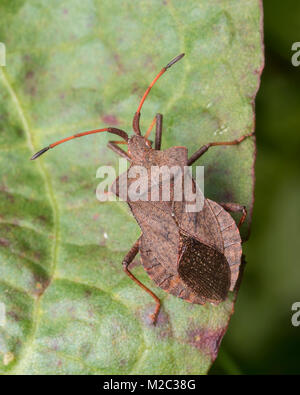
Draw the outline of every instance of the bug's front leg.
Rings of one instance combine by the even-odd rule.
[[[162,127],[163,118],[162,114],[157,113],[159,114],[156,114],[156,126],[155,143],[155,150],[160,150],[161,148],[162,129]]]
[[[126,159],[131,162],[131,159],[129,155],[124,150],[120,148],[117,144],[123,144],[123,142],[117,141],[109,141],[109,143],[107,145],[108,149],[109,148],[120,156]]]
[[[162,126],[163,118],[162,114],[157,113],[151,124],[146,132],[144,137],[145,137],[147,140],[149,136],[154,125],[156,125],[155,144],[154,150],[160,150],[161,148],[162,129]]]
[[[124,258],[122,263],[125,273],[138,285],[145,291],[154,299],[156,303],[156,307],[154,312],[150,317],[152,321],[153,325],[155,325],[160,309],[161,303],[159,298],[148,288],[142,283],[129,271],[128,267],[133,260],[137,254],[139,250],[139,243],[140,239],[138,239]]]
[[[242,214],[241,218],[238,224],[238,228],[240,228],[242,224],[243,224],[245,220],[247,215],[247,211],[245,206],[235,203],[226,203],[220,202],[222,203],[217,203],[221,206],[227,211],[232,212],[241,212]]]

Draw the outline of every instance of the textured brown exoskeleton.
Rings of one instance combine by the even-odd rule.
[[[129,206],[141,229],[142,233],[123,260],[123,267],[126,274],[155,300],[156,304],[155,310],[151,317],[154,324],[157,319],[160,308],[160,300],[154,293],[137,279],[128,268],[139,251],[143,266],[157,286],[170,293],[191,303],[202,304],[209,302],[217,304],[225,299],[229,291],[233,291],[236,285],[240,270],[242,251],[239,229],[247,216],[246,207],[235,203],[218,203],[204,198],[202,210],[195,212],[187,212],[184,208],[187,201],[175,201],[172,194],[167,202],[160,198],[156,201],[134,201],[126,195]],[[77,134],[52,144],[35,154],[31,159],[35,159],[51,148],[68,140],[90,134],[106,131],[120,136],[124,141],[110,141],[108,147],[131,163],[129,169],[136,165],[143,166],[149,171],[152,166],[176,166],[182,169],[186,166],[190,166],[207,151],[210,147],[220,145],[234,145],[240,143],[252,134],[245,135],[233,141],[208,143],[204,145],[189,158],[186,147],[174,147],[161,151],[162,121],[162,114],[157,114],[147,132],[142,137],[139,124],[140,112],[143,104],[150,90],[159,77],[169,68],[185,55],[181,54],[175,58],[159,72],[146,91],[133,118],[133,130],[135,134],[129,138],[126,132],[116,128],[107,128],[94,130]],[[134,181],[127,172],[117,178],[112,188],[115,194],[120,195],[124,179],[129,185]],[[148,139],[151,129],[156,123],[156,133],[154,147]],[[228,211],[235,212],[241,212],[242,216],[237,226]],[[125,144],[129,147],[127,152],[120,148],[118,144]],[[196,186],[193,180],[194,191]]]

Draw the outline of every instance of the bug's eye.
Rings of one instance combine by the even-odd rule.
[[[151,141],[147,139],[145,141],[147,146],[150,148],[152,147],[152,141]]]

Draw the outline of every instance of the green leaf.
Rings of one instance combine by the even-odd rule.
[[[164,113],[163,149],[175,145],[186,145],[191,153],[209,141],[232,140],[254,129],[253,101],[257,91],[263,62],[261,26],[261,3],[257,0],[145,1],[89,0],[17,1],[3,0],[0,6],[0,41],[7,45],[6,67],[0,68],[0,169],[0,300],[6,311],[6,318],[0,329],[0,368],[2,372],[29,374],[99,374],[103,373],[136,374],[191,374],[206,373],[215,358],[233,309],[234,294],[217,307],[209,304],[202,306],[189,304],[156,288],[140,265],[133,269],[134,274],[162,299],[162,310],[156,328],[149,323],[148,316],[154,307],[153,300],[133,283],[124,273],[121,266],[122,259],[139,235],[139,227],[124,203],[99,203],[94,194],[97,186],[96,171],[100,165],[117,165],[117,156],[105,147],[110,137],[104,134],[78,139],[56,148],[34,162],[29,160],[32,154],[50,143],[79,131],[112,125],[131,132],[132,117],[148,84],[158,71],[176,55],[184,51],[187,56],[166,73],[152,91],[143,108],[142,129],[146,129],[157,112]],[[247,205],[252,211],[254,142],[250,138],[239,146],[212,148],[199,163],[205,165],[205,195],[217,201],[234,201]],[[246,235],[249,228],[249,219],[242,232]]]

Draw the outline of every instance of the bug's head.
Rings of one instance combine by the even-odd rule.
[[[141,159],[142,159],[147,152],[151,149],[151,142],[143,136],[135,135],[128,140],[128,151],[130,156],[136,160]]]

